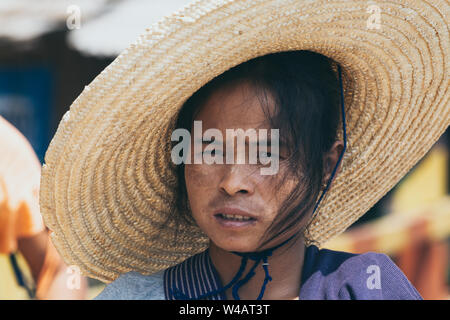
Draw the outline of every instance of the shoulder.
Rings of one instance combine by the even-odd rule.
[[[413,300],[422,299],[420,295],[403,273],[387,255],[381,253],[369,252],[362,254],[354,254],[346,252],[336,251],[325,249],[318,250],[316,247],[315,252],[312,258],[314,266],[310,266],[310,271],[311,277],[305,281],[312,280],[311,284],[315,282],[322,288],[322,294],[326,297],[332,299],[370,299],[393,300]]]
[[[164,270],[163,270],[151,275],[143,275],[134,271],[122,274],[115,280],[107,285],[104,289],[94,300],[165,300],[164,287]]]
[[[403,273],[391,259],[390,257],[385,254],[373,252],[367,252],[367,253],[356,255],[347,260],[341,265],[341,269],[343,281],[340,287],[339,295],[343,298],[347,298],[395,300],[418,300],[422,299],[420,295]]]

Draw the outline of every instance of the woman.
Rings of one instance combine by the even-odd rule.
[[[420,91],[412,90],[411,67],[419,74],[414,80],[421,82],[424,70],[402,59],[404,53],[396,52],[396,60],[387,54],[397,46],[384,44],[385,53],[364,46],[394,39],[413,52],[414,45],[392,29],[387,15],[383,33],[367,32],[365,40],[348,34],[365,21],[351,3],[326,2],[312,9],[307,3],[286,1],[282,10],[269,1],[262,1],[249,10],[249,1],[216,2],[200,1],[171,16],[152,28],[88,87],[66,115],[47,153],[43,174],[41,198],[46,222],[54,232],[55,245],[67,260],[76,265],[86,274],[111,283],[97,298],[102,299],[421,299],[420,295],[386,255],[373,253],[357,255],[318,248],[328,239],[341,232],[372,206],[421,158],[450,123],[445,101],[448,94],[435,87],[443,78],[443,72],[432,75],[435,82],[427,100]],[[238,148],[228,148],[230,129],[256,130],[258,149],[270,136],[258,133],[279,129],[265,150],[259,152],[256,164],[250,161],[252,139],[248,140],[249,159]],[[178,148],[183,133],[190,132],[188,148]],[[349,17],[352,22],[336,29],[336,17]],[[230,160],[244,155],[245,163],[220,161],[228,158],[232,149]],[[397,7],[390,10],[390,15],[402,17],[404,11]],[[436,59],[449,59],[437,50],[430,53]],[[436,25],[447,23],[430,11]],[[187,161],[196,157],[214,163]],[[317,27],[303,33],[313,20]],[[410,10],[427,10],[424,3]],[[270,165],[273,174],[261,174]],[[202,132],[196,132],[196,123],[201,123]],[[442,38],[443,47],[448,48],[448,41]],[[411,153],[418,144],[421,152]],[[394,79],[405,79],[401,86]],[[438,118],[444,120],[425,125]],[[242,21],[252,21],[251,27]]]
[[[209,250],[168,270],[165,277],[167,297],[187,299],[210,296],[201,290],[203,284],[211,279],[195,280],[191,274],[197,272],[197,261],[206,260],[205,269],[212,269],[212,282],[228,284],[240,268],[242,258],[231,252],[260,252],[289,240],[289,244],[274,251],[270,257],[270,278],[264,298],[270,299],[329,298],[400,298],[413,299],[421,297],[397,267],[384,255],[369,254],[358,256],[325,250],[319,253],[314,245],[309,247],[308,264],[317,259],[320,263],[307,272],[317,275],[321,268],[336,268],[331,276],[307,281],[308,289],[301,289],[305,250],[303,232],[311,216],[320,186],[325,187],[343,149],[344,141],[335,141],[339,119],[339,83],[326,57],[307,51],[294,51],[273,54],[253,59],[226,72],[202,88],[186,103],[178,117],[178,128],[187,128],[192,131],[192,121],[202,121],[203,129],[217,128],[223,132],[231,128],[280,128],[280,141],[290,141],[286,146],[279,148],[280,170],[276,175],[260,175],[259,164],[212,165],[207,163],[180,165],[178,169],[179,187],[179,210],[172,210],[186,215],[173,220],[192,218],[210,239]],[[147,294],[155,294],[158,290],[139,292],[132,285],[140,275],[124,274],[99,295],[98,299],[128,299],[145,298]],[[231,298],[254,299],[262,295],[260,291],[266,275],[264,268],[255,268],[253,277],[238,291],[236,286],[228,288],[225,295],[215,294],[216,298]],[[382,266],[383,290],[372,290],[365,286],[370,275],[363,273],[371,265]],[[191,211],[183,207],[183,198],[187,195]],[[188,278],[188,284],[183,293],[178,290]],[[247,263],[243,276],[251,270],[252,264]],[[215,152],[225,154],[224,148],[216,148]],[[156,280],[155,276],[144,277],[145,281]],[[399,287],[408,288],[405,292],[394,290]],[[191,271],[185,277],[181,269]],[[324,290],[323,297],[317,295],[320,289]],[[282,202],[289,211],[282,212]],[[162,287],[163,275],[159,284],[159,292]],[[325,280],[326,286],[319,286]],[[332,262],[322,263],[324,259]],[[194,152],[191,147],[191,159]],[[219,279],[213,276],[217,272]],[[192,212],[192,217],[185,213]]]

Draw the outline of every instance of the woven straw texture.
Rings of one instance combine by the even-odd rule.
[[[47,152],[42,172],[40,203],[45,222],[53,232],[53,243],[68,265],[78,265],[84,274],[109,283],[120,274],[132,270],[148,274],[167,268],[206,248],[208,240],[197,226],[183,226],[177,246],[167,245],[173,236],[170,231],[160,235],[157,241],[149,241],[165,218],[175,195],[176,180],[175,169],[170,157],[170,136],[178,110],[186,99],[207,82],[237,64],[268,53],[292,50],[311,50],[328,56],[342,66],[345,94],[348,142],[340,171],[317,210],[317,214],[305,234],[307,241],[319,245],[342,232],[369,209],[399,181],[428,151],[450,123],[449,93],[449,22],[450,6],[449,1],[376,1],[380,10],[380,28],[368,28],[370,2],[364,1],[309,1],[291,0],[213,1],[199,0],[153,25],[133,44],[123,52],[83,90],[63,118]]]

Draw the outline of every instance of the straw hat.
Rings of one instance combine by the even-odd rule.
[[[53,232],[54,245],[68,264],[77,265],[85,275],[110,283],[120,274],[132,270],[148,274],[167,268],[206,248],[209,240],[197,226],[183,225],[177,246],[167,246],[173,235],[170,230],[160,236],[158,241],[150,241],[167,214],[175,195],[176,181],[175,166],[170,159],[171,135],[180,106],[200,87],[228,69],[247,60],[270,53],[292,50],[311,50],[330,57],[342,66],[348,138],[347,150],[342,160],[342,166],[305,235],[308,242],[319,246],[332,237],[342,232],[369,209],[399,181],[428,151],[450,124],[449,91],[449,26],[450,6],[448,1],[377,1],[375,7],[366,1],[234,0],[200,0],[165,18],[151,27],[123,52],[81,93],[64,116],[47,152],[42,172],[40,203],[45,222]]]

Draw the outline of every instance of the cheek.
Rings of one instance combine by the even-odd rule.
[[[214,186],[215,182],[213,178],[215,175],[211,173],[211,170],[202,164],[190,164],[185,166],[185,174],[186,188],[188,196],[190,206],[194,215],[195,216],[206,203],[209,198],[209,194],[214,191]]]
[[[259,189],[266,204],[268,214],[269,212],[268,220],[273,221],[278,214],[281,207],[283,203],[292,192],[295,188],[299,188],[298,181],[288,176],[283,180],[281,180],[281,177],[263,178],[259,185],[261,186]]]
[[[278,202],[281,202],[285,200],[294,189],[295,188],[299,188],[298,181],[295,180],[290,178],[287,178],[276,191],[275,194]]]
[[[202,165],[198,165],[188,164],[190,165],[185,165],[185,176],[186,186],[187,188],[192,190],[193,191],[197,189],[207,188],[209,171],[201,167],[205,167]]]

